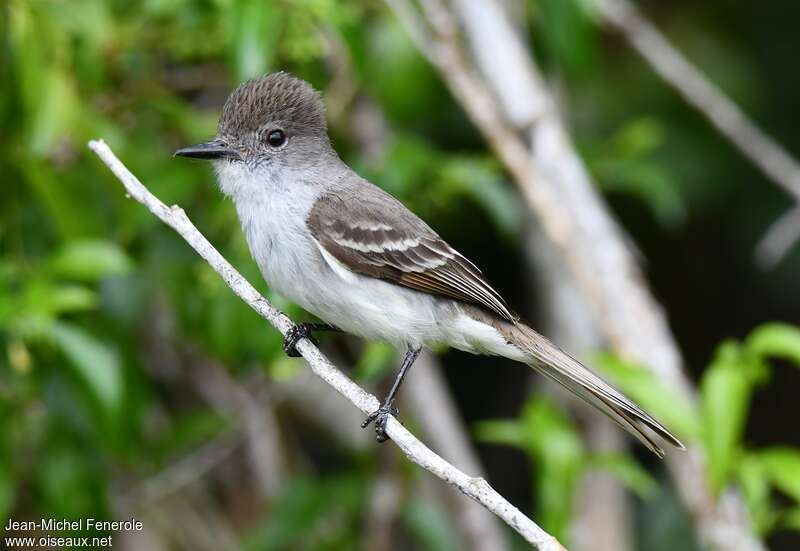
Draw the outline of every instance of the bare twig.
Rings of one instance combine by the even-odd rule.
[[[188,454],[151,477],[139,483],[134,491],[119,497],[117,504],[119,510],[125,512],[143,510],[166,497],[176,493],[195,482],[201,479],[212,469],[227,458],[244,443],[244,435],[238,430],[232,433],[227,433],[220,437],[206,443],[198,449]]]
[[[682,95],[687,102],[706,118],[746,157],[772,180],[796,200],[800,202],[800,164],[778,143],[746,116],[736,104],[721,91],[700,71],[694,66],[627,0],[595,0],[596,5],[603,21],[620,31],[630,43],[665,81]]]
[[[634,4],[627,0],[596,0],[595,4],[602,21],[618,30],[649,64],[660,77],[677,91],[693,107],[702,115],[751,162],[798,203],[800,203],[800,163],[775,140],[764,131],[682,54],[677,50],[657,28],[644,17]],[[782,218],[779,226],[783,231],[769,231],[755,253],[763,266],[765,261],[774,266],[800,237],[800,222],[796,213]]]
[[[214,409],[230,422],[228,434],[219,439],[219,447],[224,446],[220,441],[233,439],[233,433],[243,432],[247,437],[244,441],[249,457],[249,465],[261,496],[270,502],[279,494],[288,469],[284,461],[284,446],[274,413],[276,393],[272,392],[258,400],[251,392],[251,386],[246,387],[234,379],[220,362],[204,354],[194,345],[178,344],[175,339],[175,324],[174,313],[161,296],[156,302],[144,325],[144,345],[145,365],[156,378],[177,388],[190,388],[205,399]],[[157,489],[170,488],[170,493],[179,490],[183,484],[165,483],[160,476],[165,473],[174,473],[166,479],[180,481],[182,475],[179,469],[172,468],[178,463],[191,470],[197,465],[200,456],[212,454],[201,451],[192,452],[150,479],[138,484],[133,494],[141,495],[141,500],[147,501],[147,494],[139,491],[151,486]],[[228,454],[217,454],[215,461],[207,462],[205,470],[210,470],[217,463],[228,458]],[[183,477],[186,483],[193,482],[196,476]]]
[[[147,207],[153,214],[180,234],[195,251],[217,272],[236,295],[285,335],[293,325],[291,320],[272,306],[211,244],[192,223],[181,208],[176,205],[169,207],[154,196],[122,163],[102,140],[88,142],[90,147],[124,185],[130,196]],[[395,419],[390,417],[387,428],[389,436],[411,461],[426,469],[444,481],[458,487],[461,492],[477,501],[501,518],[536,548],[547,551],[556,551],[564,549],[559,542],[523,514],[498,493],[482,478],[469,476],[444,460],[416,438]],[[296,346],[314,373],[325,381],[364,413],[370,413],[379,408],[379,401],[357,385],[331,364],[313,343],[306,339],[301,339]]]
[[[192,369],[193,384],[209,403],[217,410],[233,420],[240,425],[247,437],[245,441],[260,495],[269,500],[273,500],[280,494],[288,469],[283,460],[284,449],[274,409],[274,401],[271,397],[257,401],[250,391],[240,384],[215,360],[198,355]]]
[[[393,541],[393,531],[405,498],[403,485],[398,474],[398,455],[394,449],[384,448],[380,455],[383,459],[371,488],[367,516],[364,529],[364,539],[371,551],[389,551],[394,548]]]
[[[463,57],[458,36],[459,24],[440,0],[422,0],[425,22],[402,0],[386,0],[392,6],[403,6],[398,14],[405,25],[428,24],[428,28],[409,29],[409,34],[440,72],[450,90],[485,137],[516,182],[524,199],[536,214],[545,232],[567,265],[604,336],[618,354],[651,368],[663,381],[692,400],[696,392],[682,370],[682,358],[661,309],[649,291],[625,238],[593,185],[586,169],[568,138],[549,93],[534,64],[532,57],[495,0],[453,0],[453,11],[457,13],[482,80],[475,77],[475,70]],[[720,549],[759,550],[764,548],[754,535],[744,507],[724,507],[712,494],[705,473],[701,449],[692,446],[685,454],[672,454],[667,458],[673,479],[703,544]],[[483,55],[502,50],[506,55]]]
[[[800,238],[800,202],[791,209],[778,218],[767,230],[765,234],[756,247],[756,260],[758,265],[765,269],[775,267],[786,255],[791,248]]]
[[[432,353],[426,351],[417,360],[413,373],[408,378],[404,401],[411,406],[411,411],[424,412],[417,417],[420,428],[433,448],[441,451],[451,461],[456,462],[469,471],[483,477],[483,468],[472,445],[444,380],[438,360]],[[476,503],[463,500],[453,492],[448,491],[447,504],[456,527],[466,543],[465,548],[487,551],[498,551],[507,547],[498,525],[490,514]]]

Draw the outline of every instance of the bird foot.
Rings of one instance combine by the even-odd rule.
[[[302,355],[296,350],[296,345],[301,339],[306,338],[316,345],[319,343],[313,336],[310,328],[306,323],[302,323],[293,326],[284,338],[283,345],[283,349],[287,356],[292,357],[299,357]]]
[[[375,426],[376,440],[381,443],[386,441],[389,437],[386,433],[386,426],[390,415],[397,417],[399,413],[398,409],[390,404],[383,404],[379,409],[372,413],[362,422],[361,427],[362,429],[368,427],[374,420]]]

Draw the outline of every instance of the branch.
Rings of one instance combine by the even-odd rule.
[[[436,449],[445,450],[444,454],[448,460],[456,462],[479,476],[483,476],[483,468],[452,398],[437,358],[430,351],[424,351],[415,363],[414,373],[405,383],[407,387],[403,399],[411,410],[425,413],[417,416],[417,423],[422,433]],[[482,550],[495,549],[502,549],[506,546],[500,526],[488,512],[475,503],[463,500],[447,487],[447,504],[456,528],[462,535],[466,548]]]
[[[755,256],[758,265],[764,269],[775,267],[785,256],[791,248],[800,238],[800,202],[772,223],[756,247]]]
[[[655,72],[701,114],[751,162],[800,205],[800,163],[776,141],[751,120],[742,110],[676,49],[656,27],[645,18],[629,0],[597,0],[595,4],[603,22],[617,29],[651,66]],[[756,254],[761,261],[775,265],[800,236],[800,227],[791,230],[792,240],[787,244],[785,238],[791,234],[783,232],[779,234],[768,233]],[[790,215],[779,225],[784,226],[797,216]]]
[[[153,214],[177,232],[222,278],[233,292],[284,335],[293,325],[291,320],[272,306],[211,244],[192,223],[181,208],[176,205],[169,207],[157,198],[127,169],[102,140],[90,141],[88,145],[109,168],[123,184],[129,196],[146,206]],[[484,478],[470,477],[443,459],[415,437],[394,418],[390,416],[386,430],[392,440],[406,455],[410,460],[447,482],[457,487],[461,492],[475,500],[498,516],[516,531],[528,542],[541,551],[560,551],[564,549],[559,542],[523,514],[490,486]],[[297,348],[315,374],[320,377],[367,415],[379,408],[379,401],[353,382],[340,371],[306,338],[297,342]]]
[[[598,326],[617,354],[649,367],[661,380],[694,401],[696,392],[684,372],[681,355],[661,308],[648,289],[642,273],[627,245],[626,238],[597,192],[582,161],[572,144],[554,107],[554,102],[527,48],[508,21],[497,0],[453,0],[453,12],[457,14],[476,67],[471,67],[461,52],[458,22],[440,0],[421,0],[425,20],[415,14],[407,0],[386,0],[406,26],[427,24],[430,28],[412,28],[407,32],[441,74],[447,86],[506,167],[528,205],[537,216],[547,237],[556,247],[577,284]],[[671,454],[667,459],[676,488],[694,522],[701,544],[720,549],[759,550],[764,547],[754,534],[740,498],[723,503],[713,497],[705,471],[702,452],[696,445],[683,454]]]
[[[682,95],[685,100],[701,114],[746,157],[766,175],[796,200],[800,202],[800,164],[774,140],[744,114],[738,106],[711,82],[694,66],[627,0],[597,0],[596,5],[603,21],[617,29],[651,66],[661,78]]]
[[[203,478],[206,474],[223,461],[244,444],[245,438],[240,428],[231,433],[227,433],[204,444],[197,449],[190,452],[154,475],[144,480],[138,482],[135,489],[122,493],[115,504],[116,509],[124,514],[144,510],[168,496],[176,493]]]

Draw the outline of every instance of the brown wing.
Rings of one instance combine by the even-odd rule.
[[[394,282],[413,289],[479,305],[492,311],[512,322],[517,321],[503,299],[486,280],[479,269],[439,237],[431,228],[393,197],[367,182],[358,182],[356,185],[322,196],[313,207],[307,219],[307,224],[313,236],[326,252],[354,272]]]

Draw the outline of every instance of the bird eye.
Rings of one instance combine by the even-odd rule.
[[[285,144],[287,139],[285,133],[280,129],[270,131],[267,137],[267,141],[270,146],[276,148],[281,146]]]

